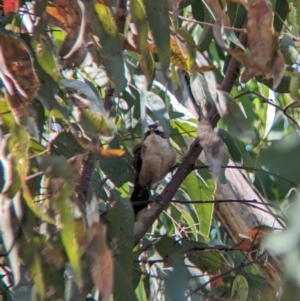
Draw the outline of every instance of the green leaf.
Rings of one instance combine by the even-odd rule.
[[[191,199],[192,200],[213,200],[213,194],[215,186],[212,180],[207,180],[205,184],[198,176],[196,172],[194,172],[189,174],[183,182],[184,188]],[[202,235],[208,238],[210,231],[211,224],[212,220],[213,208],[214,208],[213,203],[209,204],[203,204],[194,204],[194,206],[198,215],[200,226],[199,230]]]
[[[1,125],[1,129],[7,131],[7,132],[11,129],[12,129],[15,124],[14,116],[13,115],[10,109],[10,107],[6,99],[1,97],[0,100],[0,115]]]
[[[280,50],[284,57],[285,63],[289,65],[292,65],[296,63],[298,59],[299,53],[296,46],[294,42],[290,36],[286,34],[284,34],[280,42]]]
[[[114,266],[114,294],[113,292],[114,297],[114,301],[123,301],[127,300],[134,301],[138,301],[138,300],[132,287],[129,281],[129,279],[124,273],[118,261],[116,259]]]
[[[179,28],[177,31],[178,34],[184,39],[186,47],[187,52],[186,53],[186,63],[188,71],[192,73],[193,74],[195,73],[195,69],[196,51],[196,45],[193,38],[189,32],[185,29],[183,28]]]
[[[207,105],[208,103],[211,104],[215,103],[216,95],[216,82],[213,74],[208,74],[211,72],[206,72],[204,75],[200,74],[196,74],[195,76],[190,78],[190,81],[191,91],[195,99],[195,100],[203,114],[208,110]]]
[[[239,106],[233,98],[228,94],[222,91],[218,91],[218,99],[216,102],[216,106],[218,111],[224,122],[228,127],[228,131],[238,139],[246,143],[251,143],[255,140],[256,136],[255,132],[252,125],[250,123],[246,118]]]
[[[188,259],[197,267],[202,271],[205,272],[205,271],[209,274],[214,274],[218,272],[220,268],[220,266],[224,264],[228,264],[223,256],[219,252],[210,250],[204,250],[208,247],[206,243],[190,240],[182,240],[182,246],[186,254]]]
[[[54,154],[63,155],[69,159],[75,155],[82,153],[84,151],[82,147],[77,141],[72,134],[73,133],[67,132],[60,132],[52,142],[51,145],[51,153]]]
[[[186,290],[188,287],[188,273],[187,269],[184,264],[184,257],[182,254],[173,258],[169,261],[170,267],[168,271],[166,271],[167,275],[165,278],[165,300],[168,301],[180,301],[185,300],[186,296],[185,295]]]
[[[148,27],[147,20],[144,7],[143,8],[143,4],[141,0],[132,0],[130,5],[130,9],[132,17],[132,20],[135,25],[138,33],[138,45],[139,49],[142,54],[146,51],[147,42],[148,34]]]
[[[226,131],[222,129],[218,128],[218,134],[219,136],[226,145],[231,158],[234,162],[242,163],[242,157],[241,153],[232,136]]]
[[[106,112],[103,105],[103,101],[100,96],[97,90],[89,82],[85,82],[78,80],[72,80],[62,79],[60,82],[64,87],[69,88],[73,90],[78,91],[85,95],[90,102],[89,104],[89,108],[94,112],[100,113],[105,116]]]
[[[45,30],[43,34],[39,34],[38,36],[35,35],[31,37],[31,46],[34,51],[36,55],[37,61],[43,70],[52,78],[58,83],[61,78],[61,76],[52,52],[53,44],[46,31],[46,27],[45,25]]]
[[[290,23],[292,28],[291,29],[291,33],[296,36],[298,36],[299,32],[300,20],[299,11],[299,3],[294,1],[293,1],[289,3],[289,7],[290,11],[288,17]]]
[[[147,297],[145,291],[144,283],[144,279],[145,278],[141,277],[138,285],[135,290],[136,295],[138,300],[141,301],[147,301]]]
[[[113,209],[110,209],[107,214],[107,219],[109,223],[108,236],[112,242],[117,243],[119,255],[118,258],[118,269],[122,269],[122,273],[127,279],[131,279],[132,275],[132,263],[133,257],[132,252],[132,248],[134,244],[133,240],[134,220],[132,208],[131,203],[127,200],[119,199]]]
[[[283,24],[282,20],[286,20],[287,15],[289,12],[289,1],[285,0],[276,0],[275,9],[276,14],[275,14],[273,22],[274,30],[277,32],[281,32],[282,26],[283,28]],[[279,17],[277,15],[278,13]]]
[[[241,275],[237,275],[239,276],[236,276],[233,282],[231,292],[231,298],[235,297],[235,300],[238,301],[246,301],[248,297],[248,292],[249,288],[248,283],[245,277]]]
[[[30,272],[32,278],[35,285],[36,292],[41,300],[45,299],[46,287],[44,276],[44,272],[42,264],[42,259],[40,251],[40,241],[39,237],[34,237],[29,241],[25,241],[25,237],[21,241],[21,256],[27,267]]]
[[[203,3],[199,1],[196,1],[196,2],[192,4],[192,7],[193,15],[197,21],[203,21],[209,23],[213,23],[213,19],[211,13]],[[212,41],[213,35],[212,27],[208,26],[203,26],[203,29],[200,36],[198,44],[198,51],[201,52],[207,51]],[[204,11],[204,20],[201,20],[202,16],[200,15],[203,14],[198,11],[201,9],[201,11]],[[199,5],[200,6],[202,7],[200,9]]]
[[[171,237],[163,237],[155,244],[155,248],[156,250],[162,258],[171,257],[176,254],[181,254],[182,252],[182,246],[180,242]]]
[[[25,264],[29,272],[34,284],[34,292],[37,296],[39,300],[43,300],[47,301],[63,299],[64,298],[65,280],[65,270],[63,261],[58,263],[58,258],[62,257],[61,253],[46,241],[44,237],[36,233],[30,240],[21,239],[21,257]]]
[[[19,126],[15,126],[11,131],[10,135],[6,136],[2,141],[0,146],[1,150],[0,157],[3,168],[4,176],[4,182],[3,193],[12,199],[20,189],[22,180],[24,180],[27,174],[28,170],[28,154],[29,136],[27,132],[23,127]]]
[[[166,71],[169,67],[170,63],[170,22],[168,6],[168,0],[155,0],[157,1],[149,0],[143,0],[148,22],[153,35],[158,54],[158,56],[161,66],[162,71]]]
[[[124,75],[124,66],[121,41],[115,24],[112,12],[110,8],[104,4],[99,3],[95,3],[94,7],[97,17],[90,16],[87,18],[92,18],[90,24],[93,31],[98,37],[100,39],[100,43],[98,43],[100,53],[103,60],[108,73],[110,77],[114,84],[114,89],[115,95],[119,95],[123,90],[126,84],[126,81]]]
[[[49,165],[45,173],[45,183],[49,191],[53,191],[50,197],[52,202],[53,202],[60,217],[57,221],[57,225],[66,252],[71,266],[73,270],[75,280],[80,288],[82,285],[81,266],[80,259],[81,255],[79,249],[76,238],[76,234],[75,221],[72,213],[75,208],[70,199],[71,195],[74,193],[75,187],[73,171],[70,165],[65,158],[57,156],[50,156],[45,158],[44,157],[44,162]]]
[[[151,92],[147,91],[145,91],[146,101],[146,105],[147,107],[156,118],[159,122],[163,129],[167,137],[168,136],[169,137],[171,129],[170,128],[170,122],[169,115],[166,108],[164,101],[157,95]]]
[[[293,132],[291,134],[278,141],[273,141],[268,147],[261,149],[257,159],[258,163],[271,172],[277,175],[300,184],[300,174],[298,171],[300,168],[300,162],[298,159],[298,155],[300,151],[300,143],[299,138],[297,133]]]

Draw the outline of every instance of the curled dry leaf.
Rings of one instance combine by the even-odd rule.
[[[272,59],[273,37],[273,32],[272,21],[273,15],[271,3],[267,0],[250,0],[247,5],[248,13],[246,29],[247,29],[247,33],[248,43],[250,51],[250,59],[254,61],[262,67],[265,67],[268,62]],[[241,77],[241,82],[245,83],[252,78],[260,74],[261,74],[261,70],[257,69],[252,66],[247,66]]]
[[[4,85],[7,96],[12,112],[17,119],[21,116],[29,116],[29,105],[33,100],[39,88],[40,83],[33,65],[33,59],[25,43],[15,36],[12,32],[4,31],[0,31],[0,43],[1,47],[0,64],[0,76]]]
[[[217,133],[215,133],[213,128],[208,120],[204,119],[199,123],[197,131],[198,137],[200,141],[200,144],[203,148],[209,166],[212,173],[213,179],[216,180],[219,174],[221,168],[223,155],[222,141],[221,140]]]
[[[87,229],[87,255],[89,259],[91,267],[93,281],[96,289],[100,291],[102,301],[109,301],[112,292],[113,286],[113,261],[111,252],[107,245],[106,240],[106,225],[99,223],[94,222],[91,227]]]
[[[86,22],[85,15],[85,7],[84,3],[80,0],[75,1],[65,0],[57,0],[53,2],[54,7],[47,7],[46,10],[45,17],[48,23],[58,27],[67,32],[67,35],[63,43],[59,52],[59,56],[64,60],[66,67],[71,69],[80,65],[84,60],[87,54],[87,48],[84,41],[88,39],[85,33]]]
[[[60,25],[59,27],[68,32],[72,31],[74,29],[79,28],[81,20],[80,13],[80,9],[78,4],[77,1],[69,0],[57,0],[53,2],[53,7],[47,7],[46,10],[46,20],[47,18],[47,14],[56,20]]]
[[[189,71],[188,65],[187,62],[187,51],[186,47],[184,43],[180,42],[178,38],[171,36],[170,42],[171,48],[171,62],[173,65],[178,67],[183,70],[188,71]],[[194,61],[195,67],[195,71],[202,74],[203,73],[211,71],[215,69],[217,67],[214,65],[210,65],[200,66],[195,62]],[[154,53],[158,53],[154,43],[147,43],[147,48],[146,46],[147,51]]]
[[[241,2],[246,8],[248,12],[247,23],[246,27],[248,44],[250,52],[250,56],[246,55],[243,49],[237,47],[234,49],[230,48],[223,40],[223,34],[224,26],[230,26],[229,19],[224,17],[224,13],[222,14],[218,3],[213,0],[207,1],[213,8],[217,17],[216,21],[213,27],[213,32],[216,42],[234,58],[238,61],[244,64],[246,68],[241,77],[241,82],[245,83],[252,78],[263,73],[268,78],[273,77],[273,88],[276,89],[282,78],[284,71],[284,60],[279,48],[278,34],[273,30],[272,23],[273,14],[271,4],[269,0],[249,0],[247,3],[243,1],[233,1],[236,2]]]

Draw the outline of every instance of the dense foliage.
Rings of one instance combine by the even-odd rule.
[[[28,2],[17,0],[3,0],[0,35],[0,153],[1,165],[0,188],[0,242],[2,253],[0,259],[0,300],[173,300],[290,300],[297,300],[300,291],[299,256],[300,235],[298,186],[300,182],[300,152],[299,125],[300,77],[297,67],[299,42],[300,4],[295,0],[80,0],[39,0]],[[141,139],[144,128],[151,123],[161,124],[177,153],[178,167],[153,189],[149,209],[141,219],[135,222],[130,197],[133,188],[132,149]],[[281,233],[269,234],[273,230]]]

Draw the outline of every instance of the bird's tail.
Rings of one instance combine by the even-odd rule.
[[[134,185],[134,189],[133,191],[130,199],[133,209],[135,218],[137,219],[139,213],[141,213],[143,209],[147,208],[148,207],[148,203],[146,201],[148,201],[150,197],[150,192],[146,187],[137,183]],[[142,204],[135,204],[136,202],[140,202],[138,201],[144,201],[146,202]]]

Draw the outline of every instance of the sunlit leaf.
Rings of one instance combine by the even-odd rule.
[[[162,70],[165,71],[169,67],[170,61],[170,30],[169,25],[170,27],[169,15],[168,4],[167,0],[154,1],[150,0],[143,0],[144,5],[150,29],[151,29],[156,46],[158,52],[158,56],[160,61]]]
[[[105,5],[101,3],[96,3],[94,7],[98,20],[92,20],[91,25],[92,29],[97,36],[101,40],[98,42],[100,53],[103,59],[108,72],[108,74],[114,83],[115,94],[117,95],[123,91],[126,81],[124,75],[124,71],[122,49],[121,41],[119,37],[118,33],[113,17],[112,13],[110,8]]]
[[[191,199],[192,200],[205,200],[212,199],[213,195],[214,185],[212,181],[206,183],[206,184],[201,181],[199,177],[194,173],[190,173],[186,178],[183,183],[185,190]],[[214,208],[213,204],[204,204],[198,203],[200,204],[194,204],[197,213],[200,226],[200,232],[203,236],[208,237],[210,230],[212,220],[213,208]]]

